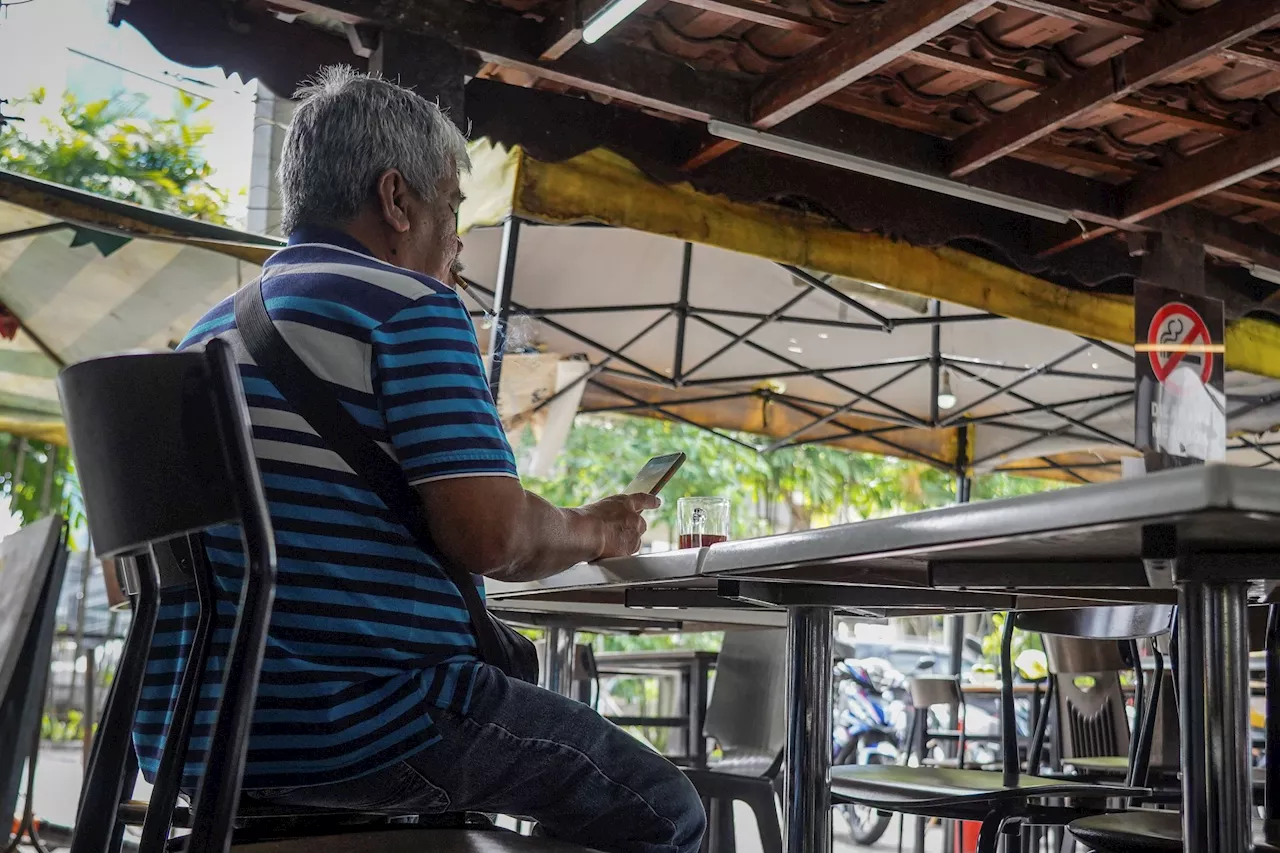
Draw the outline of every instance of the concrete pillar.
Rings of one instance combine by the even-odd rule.
[[[255,104],[253,139],[247,219],[247,229],[254,233],[282,236],[280,226],[282,207],[277,174],[284,138],[294,110],[294,104],[290,99],[275,94],[259,82]]]

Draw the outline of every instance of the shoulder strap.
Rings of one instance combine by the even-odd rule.
[[[234,296],[234,311],[237,328],[250,355],[276,388],[317,433],[366,483],[414,538],[418,545],[441,566],[463,597],[483,659],[491,663],[502,659],[501,646],[472,576],[454,565],[438,552],[427,531],[420,500],[397,463],[384,452],[341,403],[328,385],[311,371],[283,337],[269,317],[259,278],[242,288]]]

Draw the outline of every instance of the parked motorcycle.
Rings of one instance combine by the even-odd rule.
[[[897,764],[906,733],[907,705],[907,686],[905,677],[882,659],[845,659],[834,666],[835,694],[833,729],[833,765],[852,764]],[[862,806],[836,806],[850,827],[850,838],[855,844],[871,846],[884,835],[892,817],[873,808]]]

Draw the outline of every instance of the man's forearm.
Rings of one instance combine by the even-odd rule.
[[[504,581],[530,581],[552,576],[579,563],[595,559],[603,548],[603,529],[598,519],[581,510],[556,507],[538,496],[526,491],[521,519],[511,527],[517,538],[510,559],[485,575]]]

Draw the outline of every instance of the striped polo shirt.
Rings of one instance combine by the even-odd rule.
[[[244,787],[279,788],[341,782],[383,768],[435,742],[431,708],[467,710],[478,653],[463,600],[438,563],[425,553],[358,476],[317,435],[249,358],[237,331],[230,297],[207,314],[188,334],[182,349],[221,337],[235,350],[252,423],[254,445],[275,529],[278,581],[251,733]],[[303,230],[263,266],[264,296],[269,314],[289,344],[401,467],[412,485],[453,477],[516,476],[515,462],[489,391],[472,321],[457,293],[435,279],[375,260],[361,244],[339,232]],[[142,771],[154,779],[197,619],[194,586],[165,589],[133,737]],[[244,562],[239,527],[223,526],[205,531],[205,548],[217,575],[217,622],[182,785],[194,791],[210,743],[209,730],[236,611]]]

